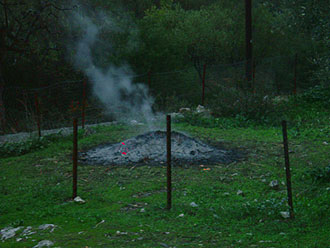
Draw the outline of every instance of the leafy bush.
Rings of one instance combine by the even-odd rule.
[[[323,106],[329,106],[330,102],[330,87],[328,86],[324,86],[318,85],[311,88],[305,92],[300,96],[298,100],[309,103],[318,103],[322,105]]]
[[[217,117],[222,116],[234,117],[238,115],[241,116],[245,116],[247,120],[259,120],[266,116],[275,110],[276,104],[272,102],[272,98],[269,96],[265,96],[261,94],[254,94],[246,90],[240,89],[230,88],[219,85],[219,89],[215,89],[210,101],[209,102],[209,107],[212,111]]]

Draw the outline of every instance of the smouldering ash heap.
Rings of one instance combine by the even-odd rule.
[[[139,164],[143,165],[147,164],[154,165],[161,165],[167,162],[166,143],[166,132],[162,131],[153,131],[136,136],[119,143],[98,146],[80,154],[81,162],[100,165],[130,165]],[[176,165],[197,164],[231,163],[239,158],[239,156],[236,152],[216,148],[178,132],[172,132],[171,136],[172,152],[172,164]]]

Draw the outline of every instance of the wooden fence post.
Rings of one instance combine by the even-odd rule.
[[[41,130],[40,119],[40,115],[39,102],[38,95],[39,94],[35,93],[35,99],[36,115],[37,121],[38,135],[40,139],[41,136]]]
[[[205,85],[206,69],[206,64],[204,64],[203,66],[203,70],[202,85],[202,106],[204,106],[205,100]]]
[[[252,80],[253,94],[257,93],[256,92],[256,85],[255,81],[256,83],[255,79],[256,69],[256,64],[255,59],[253,59],[252,66],[253,66],[252,71]]]
[[[297,93],[297,64],[298,56],[299,55],[295,54],[294,63],[294,86],[293,93],[295,97]]]
[[[283,120],[282,123],[283,140],[284,150],[285,163],[286,173],[287,188],[288,200],[288,204],[290,208],[290,218],[293,219],[294,217],[293,205],[292,196],[291,177],[290,169],[289,156],[288,146],[287,129],[287,124],[285,120]]]
[[[169,115],[167,115],[167,209],[170,210],[172,205],[172,200],[171,196],[172,190],[171,171],[171,116]]]
[[[3,98],[4,92],[4,88],[2,84],[0,82],[0,123],[2,130],[3,133],[5,133],[5,124],[6,120],[5,111],[5,107]]]
[[[86,88],[87,84],[86,80],[84,80],[83,85],[83,92],[82,107],[82,129],[84,129],[85,125],[85,117],[86,101]]]
[[[77,170],[78,152],[78,129],[77,118],[74,118],[73,123],[73,158],[72,156],[73,162],[73,190],[72,199],[74,199],[77,195]]]
[[[151,84],[151,71],[148,71],[148,86],[150,90]]]

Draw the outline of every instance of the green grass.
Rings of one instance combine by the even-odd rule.
[[[71,173],[72,169],[71,158],[72,137],[53,139],[42,147],[38,146],[23,155],[0,158],[0,228],[11,226],[31,226],[35,229],[42,224],[50,223],[58,225],[54,232],[40,231],[19,242],[15,241],[22,230],[15,237],[0,243],[0,247],[32,247],[42,240],[48,239],[54,242],[54,247],[224,247],[329,247],[330,241],[330,185],[329,180],[315,180],[315,173],[321,173],[329,164],[329,145],[322,144],[325,140],[329,143],[329,136],[322,134],[319,128],[300,129],[298,135],[296,129],[289,129],[289,141],[295,214],[296,218],[292,220],[283,219],[279,212],[288,210],[286,203],[286,186],[281,184],[278,190],[271,189],[268,185],[271,180],[285,181],[281,127],[251,126],[247,127],[227,126],[206,128],[189,125],[185,123],[176,123],[173,128],[210,142],[221,142],[223,147],[242,150],[247,152],[246,160],[226,165],[220,163],[209,166],[208,172],[197,166],[187,168],[173,167],[173,207],[170,211],[166,210],[166,170],[164,166],[155,167],[141,166],[111,167],[79,165],[78,195],[87,201],[84,205],[68,201],[71,195],[72,184]],[[117,142],[143,132],[123,125],[96,128],[96,133],[85,138],[80,131],[79,138],[79,149],[84,150],[98,144],[109,142]],[[199,205],[196,209],[190,206],[191,201]],[[245,196],[237,195],[237,190],[242,190]],[[145,208],[145,212],[140,212],[141,208]],[[105,222],[97,226],[103,219]]]

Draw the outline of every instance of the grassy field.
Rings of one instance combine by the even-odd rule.
[[[238,149],[246,152],[246,159],[230,164],[216,164],[207,166],[211,170],[204,170],[199,166],[184,168],[173,167],[173,207],[170,211],[166,210],[166,170],[165,166],[153,167],[143,166],[109,167],[88,165],[79,165],[78,195],[87,202],[80,204],[69,201],[72,191],[72,164],[71,159],[72,137],[61,138],[53,137],[28,153],[18,156],[4,156],[0,160],[0,228],[25,226],[16,232],[16,236],[0,242],[0,247],[32,247],[42,240],[51,240],[55,247],[259,247],[330,247],[330,187],[328,170],[330,143],[328,134],[323,134],[321,129],[311,129],[297,136],[296,130],[289,130],[289,143],[292,172],[293,200],[296,218],[294,220],[284,219],[279,212],[288,211],[281,128],[277,127],[216,127],[208,128],[181,123],[173,124],[175,129],[184,131],[203,140],[221,142],[224,147]],[[98,127],[93,135],[85,136],[80,132],[79,149],[83,150],[105,142],[118,142],[135,135],[143,131],[122,125],[116,126]],[[38,230],[40,224],[54,224],[58,226],[53,230]],[[278,180],[280,184],[279,189],[272,189],[268,184],[273,180]],[[23,236],[22,231],[31,225],[34,234]],[[193,201],[198,207],[190,206]],[[238,195],[239,189],[244,193]]]

